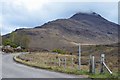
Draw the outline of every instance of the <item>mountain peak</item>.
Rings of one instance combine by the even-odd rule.
[[[103,22],[104,21],[108,21],[99,14],[95,12],[86,12],[88,13],[83,12],[79,12],[75,14],[71,17],[69,18],[72,19],[80,21],[86,20],[91,22],[102,21]]]
[[[75,14],[72,16],[79,15],[89,15],[92,16],[90,15],[95,16],[101,17],[101,15],[95,12],[79,12]]]

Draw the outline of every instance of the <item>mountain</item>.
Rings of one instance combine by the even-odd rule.
[[[91,44],[89,45],[98,44],[110,44],[117,43],[118,41],[118,27],[120,27],[120,25],[114,23],[107,20],[100,15],[94,12],[92,13],[77,13],[71,17],[67,19],[59,19],[52,21],[51,21],[40,26],[34,27],[36,28],[22,29],[18,29],[11,33],[6,35],[2,36],[4,42],[7,38],[8,39],[12,40],[12,42],[16,43],[16,44],[25,46],[32,50],[45,50],[62,49],[69,50],[73,47],[75,47],[77,43],[86,44]]]

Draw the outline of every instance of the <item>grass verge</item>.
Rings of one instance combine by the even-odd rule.
[[[91,74],[86,70],[79,70],[76,68],[72,69],[68,67],[66,68],[59,66],[50,66],[45,64],[41,64],[35,63],[20,59],[18,56],[14,56],[13,60],[14,58],[14,62],[15,61],[22,64],[36,68],[44,69],[52,71],[60,72],[70,74],[80,75],[84,75],[86,79],[87,78],[105,78],[101,80],[103,80],[107,78],[112,78],[109,80],[118,80],[118,73],[113,73],[115,74],[111,75],[108,73],[103,74],[99,74],[99,72],[96,72],[96,74]]]
[[[82,75],[86,78],[88,78],[88,73],[89,75],[88,71],[82,70],[73,69],[69,68],[66,68],[54,66],[50,67],[52,66],[42,65],[41,65],[33,63],[27,62],[18,58],[19,57],[15,56],[13,57],[14,61],[15,61],[22,64],[32,67],[37,68],[44,69],[57,72],[65,73],[69,74]]]

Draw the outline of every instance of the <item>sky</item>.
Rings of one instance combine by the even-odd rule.
[[[60,19],[68,18],[75,14],[75,13],[82,12],[87,12],[87,13],[91,12],[95,12],[99,14],[108,20],[114,22],[114,23],[118,23],[118,0],[114,0],[114,3],[113,0],[90,0],[69,0],[69,3],[68,0],[34,0],[0,0],[0,26],[1,34],[4,35],[13,31],[20,28],[31,28],[42,25],[43,24],[53,20]]]

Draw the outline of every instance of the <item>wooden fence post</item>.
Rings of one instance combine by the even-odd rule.
[[[57,59],[54,59],[54,66],[56,66],[56,61],[55,60]]]
[[[95,74],[95,57],[92,55],[90,55],[89,66],[89,72]]]
[[[59,58],[59,67],[61,65],[61,61],[59,57],[58,60]]]
[[[92,55],[90,55],[89,64],[89,73],[92,73]]]
[[[78,60],[78,70],[80,70],[81,66],[81,44],[79,42],[79,50],[78,57],[79,55]]]
[[[66,69],[66,58],[65,56],[64,62],[64,66]]]
[[[62,57],[61,62],[62,67],[64,64],[64,59]]]
[[[104,64],[103,64],[105,56],[104,54],[101,54],[101,66],[100,73],[104,73]]]
[[[72,56],[72,69],[74,66],[74,58]]]

